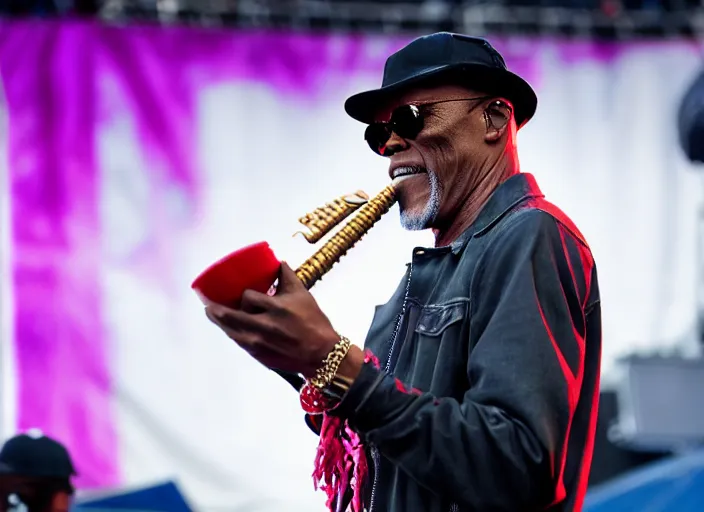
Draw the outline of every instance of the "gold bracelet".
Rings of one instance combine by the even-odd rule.
[[[316,372],[315,376],[309,379],[308,383],[316,389],[321,390],[329,386],[334,380],[338,380],[337,375],[338,370],[343,360],[346,356],[351,346],[351,342],[347,337],[341,336],[339,340],[325,359],[321,367]]]

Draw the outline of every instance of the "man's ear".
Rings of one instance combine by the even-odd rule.
[[[488,143],[494,143],[501,139],[504,134],[508,129],[513,113],[512,109],[508,103],[502,100],[495,100],[488,105],[483,113],[486,125],[485,141]]]

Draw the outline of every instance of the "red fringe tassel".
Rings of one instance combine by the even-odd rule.
[[[364,447],[359,436],[349,426],[347,422],[338,417],[325,414],[320,433],[320,440],[316,455],[313,475],[315,490],[321,489],[327,494],[326,506],[331,512],[336,497],[341,500],[349,487],[353,489],[352,512],[363,512],[363,501],[362,490],[368,474],[368,465]],[[364,362],[374,364],[375,368],[380,369],[380,361],[370,351],[366,351]]]

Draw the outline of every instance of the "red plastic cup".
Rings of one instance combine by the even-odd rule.
[[[210,266],[195,279],[191,286],[204,304],[214,303],[236,308],[239,307],[244,290],[251,289],[266,294],[279,276],[280,263],[267,242],[261,242],[240,249],[223,258]]]

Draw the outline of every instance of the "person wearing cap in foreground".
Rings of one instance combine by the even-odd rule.
[[[208,317],[251,355],[270,368],[305,377],[302,400],[310,425],[321,434],[314,478],[327,492],[329,510],[364,509],[374,512],[524,511],[581,511],[591,463],[597,412],[601,346],[600,298],[595,265],[588,245],[573,222],[543,196],[534,177],[519,170],[516,134],[534,115],[538,99],[527,82],[507,69],[501,55],[485,40],[446,32],[418,38],[387,59],[381,88],[351,96],[344,105],[349,115],[367,125],[364,137],[372,151],[387,159],[389,177],[397,191],[402,225],[411,230],[431,229],[435,236],[435,247],[415,249],[403,279],[389,301],[377,309],[362,352],[337,332],[287,264],[283,264],[274,296],[248,290],[238,310],[212,304],[205,309]]]
[[[14,495],[26,508],[30,512],[68,512],[74,491],[71,479],[76,473],[70,456],[66,448],[60,443],[52,438],[33,432],[26,434],[21,434],[7,440],[0,450],[0,512],[8,509],[10,497]]]

